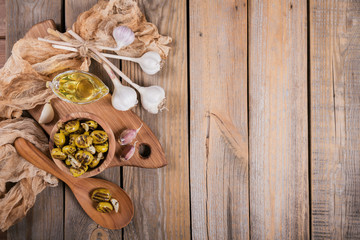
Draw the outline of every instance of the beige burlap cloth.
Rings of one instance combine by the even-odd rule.
[[[23,110],[32,109],[37,105],[45,103],[55,97],[51,90],[46,88],[46,81],[50,81],[54,75],[66,70],[75,69],[88,70],[90,63],[90,59],[71,52],[52,48],[51,44],[46,43],[33,39],[21,39],[13,47],[11,56],[0,71],[0,121],[0,160],[0,229],[4,231],[25,216],[27,212],[33,205],[37,195],[48,185],[57,186],[57,179],[32,165],[18,155],[13,145],[14,140],[18,137],[22,137],[28,140],[48,155],[48,139],[36,122],[30,119],[21,117]],[[101,0],[89,10],[80,14],[72,29],[87,41],[97,42],[104,46],[115,46],[116,44],[112,36],[112,31],[114,27],[121,25],[127,26],[135,32],[135,40],[133,44],[117,52],[119,55],[137,57],[148,51],[157,51],[165,60],[170,49],[167,45],[172,41],[170,37],[160,35],[156,26],[148,22],[135,1],[131,0]]]

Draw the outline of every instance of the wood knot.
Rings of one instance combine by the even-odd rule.
[[[90,238],[90,240],[107,240],[109,239],[108,234],[105,230],[101,228],[97,228],[91,233]]]

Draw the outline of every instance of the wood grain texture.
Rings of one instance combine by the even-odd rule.
[[[14,43],[18,40],[23,37],[26,32],[35,24],[48,19],[53,19],[58,26],[61,24],[61,0],[51,0],[53,1],[45,0],[6,0],[7,24],[7,28],[8,30],[6,34],[7,44],[8,47],[6,52],[6,56],[9,57],[11,54],[11,50]]]
[[[84,213],[68,188],[66,188],[65,195],[65,224],[64,229],[65,235],[65,239],[75,239],[79,240],[96,239],[122,239],[122,230],[111,230],[103,228],[96,224]],[[65,26],[67,29],[71,27],[80,13],[90,9],[93,5],[97,3],[97,0],[82,1],[72,0],[65,0]],[[121,169],[117,168],[112,168],[106,170],[97,177],[99,177],[108,180],[121,186]],[[91,72],[97,75],[104,80],[106,75],[103,70],[102,72],[99,66],[95,67],[94,68],[92,63]],[[110,80],[104,81],[109,87]]]
[[[193,239],[249,239],[248,150],[247,77],[247,0],[241,0],[236,1],[224,0],[208,1],[192,0],[189,7],[190,29],[190,127],[190,152],[192,233]]]
[[[360,2],[351,0],[310,0],[310,28],[311,78],[311,175],[312,235],[313,239],[360,239],[360,144],[359,112],[360,100],[359,96],[360,90]]]
[[[167,106],[169,110],[155,115],[150,114],[138,107],[136,111],[143,121],[147,123],[159,139],[164,149],[168,164],[165,168],[156,170],[132,168],[123,168],[124,182],[124,188],[133,200],[135,208],[135,215],[133,220],[124,230],[124,239],[190,239],[189,179],[188,150],[188,110],[187,57],[186,0],[181,0],[174,1],[160,0],[146,1],[140,0],[139,4],[147,19],[158,27],[161,34],[168,35],[173,38],[172,49],[164,66],[160,72],[152,76],[145,75],[137,64],[122,61],[123,70],[130,78],[141,85],[147,86],[152,85],[160,85],[165,89],[167,100]]]
[[[63,183],[60,182],[58,187],[54,188],[48,187],[38,195],[34,206],[28,213],[26,217],[17,224],[11,227],[8,231],[8,239],[53,239],[51,240],[63,239]],[[24,36],[27,31],[33,24],[47,19],[51,17],[55,19],[57,24],[60,24],[61,14],[61,0],[47,1],[41,0],[11,1],[7,0],[6,3],[7,19],[8,29],[6,41],[7,47],[6,51],[8,57],[11,52],[12,46],[16,41]]]
[[[5,38],[6,34],[6,13],[5,0],[0,0],[0,38]]]
[[[250,18],[249,47],[250,51],[249,60],[249,144],[250,168],[250,234],[252,239],[309,239],[309,205],[308,182],[308,129],[307,96],[307,1],[298,1],[284,0],[280,1],[270,0],[251,1],[249,10]]]

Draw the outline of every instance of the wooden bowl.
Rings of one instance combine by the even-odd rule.
[[[90,169],[85,173],[78,178],[86,178],[94,176],[105,170],[109,165],[114,157],[116,145],[115,137],[113,132],[108,123],[96,115],[91,113],[83,112],[79,112],[75,113],[72,113],[59,120],[54,126],[51,132],[50,137],[49,147],[50,153],[54,146],[53,136],[58,132],[59,128],[59,123],[64,123],[69,121],[78,119],[81,120],[91,120],[96,121],[107,134],[108,135],[109,147],[106,157],[100,165],[93,169]],[[69,170],[69,167],[64,163],[66,162],[56,159],[52,158],[56,165],[63,171],[72,176]]]

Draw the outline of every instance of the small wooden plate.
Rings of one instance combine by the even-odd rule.
[[[77,120],[75,119],[84,120],[91,120],[96,121],[107,134],[108,136],[109,148],[106,157],[99,166],[93,169],[89,169],[87,172],[80,176],[80,178],[85,178],[94,176],[105,170],[109,166],[111,162],[114,158],[116,143],[114,135],[112,130],[108,124],[102,119],[95,114],[87,113],[71,113],[56,123],[50,135],[49,149],[52,150],[54,146],[54,141],[53,141],[55,133],[57,133],[59,129],[59,123],[65,123],[71,120]],[[59,168],[63,171],[70,175],[72,175],[69,170],[64,161],[58,160],[53,158],[54,161]]]

